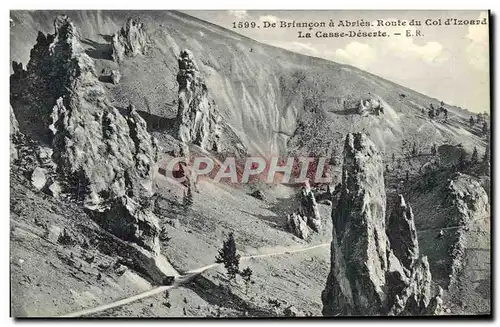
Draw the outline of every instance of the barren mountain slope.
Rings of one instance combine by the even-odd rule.
[[[302,55],[260,43],[225,29],[178,12],[162,11],[139,11],[133,13],[146,24],[152,43],[149,53],[123,61],[119,68],[122,78],[118,85],[107,84],[113,94],[116,107],[125,107],[130,103],[135,105],[155,131],[161,132],[169,129],[169,123],[176,113],[177,83],[175,79],[177,68],[177,57],[183,48],[191,49],[207,82],[209,92],[216,102],[224,118],[253,153],[274,154],[289,152],[313,152],[317,154],[329,147],[334,148],[338,156],[343,137],[348,132],[366,131],[382,151],[388,155],[399,151],[402,139],[423,138],[430,144],[437,142],[463,143],[470,153],[475,145],[484,146],[483,142],[472,134],[465,123],[462,110],[446,105],[450,113],[448,122],[430,120],[420,112],[422,108],[438,101],[353,67]],[[123,11],[72,11],[66,13],[74,20],[89,55],[96,60],[96,68],[118,68],[111,56],[111,36],[119,30],[131,13]],[[38,31],[46,33],[53,30],[52,21],[57,11],[31,12],[12,11],[11,16],[14,24],[11,28],[11,59],[25,64]],[[362,117],[344,106],[345,99],[380,98],[384,106],[384,115]]]

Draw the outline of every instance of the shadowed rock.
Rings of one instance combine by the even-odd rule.
[[[300,238],[306,240],[309,235],[309,230],[307,226],[307,220],[299,214],[297,213],[292,213],[287,216],[287,224],[290,231],[296,236]]]
[[[159,237],[160,229],[158,223],[158,218],[150,211],[142,206],[134,200],[125,196],[108,201],[98,206],[90,208],[93,212],[92,215],[97,222],[106,229],[110,231],[115,235],[124,240],[137,244],[145,249],[157,254],[159,253]]]
[[[397,258],[398,258],[405,268],[411,269],[419,256],[419,251],[417,234],[414,222],[412,209],[411,206],[406,204],[402,195],[399,195],[394,208],[388,221],[388,228],[387,232],[392,249]]]

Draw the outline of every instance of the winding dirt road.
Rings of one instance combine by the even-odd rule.
[[[169,290],[174,289],[188,282],[198,275],[221,264],[214,263],[214,264],[209,265],[192,270],[189,271],[183,275],[179,276],[172,285],[166,286],[159,286],[147,291],[113,302],[92,308],[81,310],[60,316],[60,318],[71,318],[84,316],[104,311],[110,309],[119,307]],[[282,251],[262,254],[250,255],[239,258],[243,261],[246,260],[273,256],[288,255],[300,252],[304,252],[323,247],[330,247],[330,242],[327,243],[323,243],[316,245],[303,248],[293,249],[286,249]]]

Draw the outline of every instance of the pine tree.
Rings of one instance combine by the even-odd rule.
[[[469,122],[471,127],[473,126],[475,122],[473,116],[470,116]]]
[[[242,270],[244,271],[241,271],[240,275],[243,279],[245,282],[246,288],[246,292],[244,293],[248,294],[248,290],[252,281],[251,279],[253,272],[249,267],[246,268]]]
[[[477,147],[474,147],[474,148],[471,158],[471,162],[473,163],[477,163],[478,161],[478,154]]]
[[[223,247],[219,251],[216,257],[216,263],[223,263],[225,268],[226,268],[229,279],[230,280],[234,279],[239,271],[239,267],[240,255],[236,254],[236,246],[233,233],[231,232],[228,236],[227,240],[223,241]]]

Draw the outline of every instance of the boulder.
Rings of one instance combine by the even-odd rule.
[[[283,310],[283,315],[286,317],[297,317],[304,316],[306,315],[295,307],[290,305]]]
[[[387,233],[393,252],[406,269],[411,269],[416,261],[419,257],[419,251],[417,233],[414,222],[413,212],[411,206],[406,204],[402,195],[399,195],[396,203],[388,220]]]
[[[53,183],[52,182],[48,188],[48,193],[54,197],[55,198],[59,198],[62,191],[62,188],[59,182],[55,181]]]

